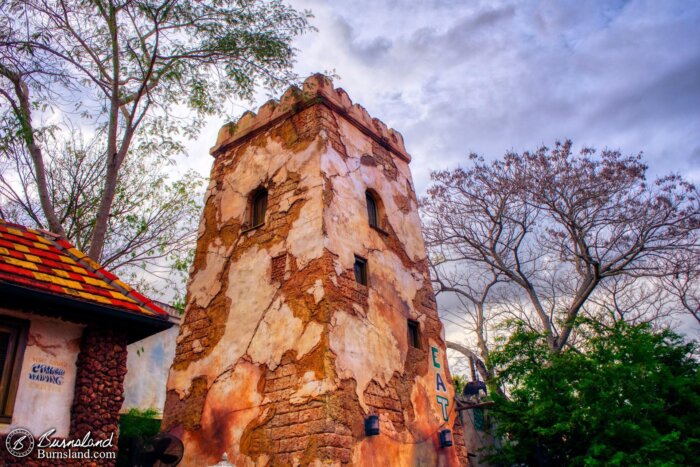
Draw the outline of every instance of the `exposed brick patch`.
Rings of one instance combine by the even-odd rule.
[[[332,411],[326,398],[310,400],[301,404],[292,404],[289,399],[298,387],[301,375],[306,372],[308,368],[304,361],[296,361],[292,353],[286,353],[279,367],[272,371],[268,371],[263,379],[265,398],[270,401],[269,407],[273,414],[266,420],[248,427],[242,438],[241,450],[254,459],[263,454],[270,456],[272,465],[290,465],[301,459],[301,465],[307,465],[303,459],[307,458],[311,460],[317,458],[339,461],[345,464],[350,462],[353,439],[351,431],[334,420]],[[325,356],[320,350],[310,361],[317,361]]]
[[[368,154],[364,154],[361,158],[360,161],[362,165],[369,166],[377,166],[377,162],[374,157]]]
[[[181,425],[185,430],[198,430],[200,427],[200,421],[204,404],[208,390],[206,377],[197,377],[192,380],[188,395],[182,401],[176,391],[171,390],[167,392],[162,425],[164,431],[170,431]]]
[[[397,193],[394,196],[394,201],[398,208],[402,213],[406,214],[410,212],[411,208],[410,198]]]
[[[354,272],[347,272],[337,277],[338,284],[337,291],[340,295],[340,296],[350,302],[358,304],[365,308],[368,306],[368,301],[369,287],[358,283],[354,276]]]
[[[225,324],[230,304],[230,300],[223,293],[219,293],[211,302],[206,309],[197,307],[192,304],[186,312],[181,327],[174,362],[175,368],[185,368],[190,361],[202,358],[208,354],[223,335],[225,330]]]
[[[321,111],[322,106],[312,106],[299,113],[295,114],[291,119],[293,125],[299,140],[305,141],[314,139],[319,131],[322,125],[319,115]]]
[[[287,253],[272,258],[271,275],[271,280],[274,282],[280,282],[280,283],[284,280],[286,265]]]
[[[381,166],[386,177],[391,180],[396,180],[398,172],[394,158],[390,152],[374,140],[372,143],[372,151],[377,164]]]
[[[327,138],[332,148],[342,156],[346,158],[347,154],[345,146],[342,141],[338,125],[337,119],[334,112],[324,106],[318,106],[318,113],[321,124],[326,131]]]
[[[467,451],[464,433],[464,426],[462,422],[461,416],[462,415],[458,414],[453,429],[453,441],[454,449],[456,450],[458,458],[462,467],[468,467],[470,464],[468,457],[468,451]]]
[[[396,382],[391,383],[384,387],[380,386],[376,381],[371,381],[365,390],[364,395],[364,401],[370,409],[370,413],[374,413],[380,415],[385,415],[391,422],[397,432],[403,431],[405,428],[404,409],[402,401],[395,386]]]

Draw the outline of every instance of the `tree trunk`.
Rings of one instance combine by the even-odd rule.
[[[108,15],[108,25],[110,32],[110,39],[112,43],[112,61],[111,94],[109,113],[109,121],[107,135],[107,144],[106,161],[107,167],[103,189],[98,210],[96,214],[95,223],[88,253],[89,257],[99,262],[102,254],[106,237],[111,209],[116,190],[119,169],[126,154],[127,145],[122,144],[122,148],[118,152],[117,139],[119,129],[120,91],[119,79],[120,73],[120,67],[116,12],[114,5],[110,3]]]
[[[446,347],[453,350],[457,351],[461,353],[467,357],[472,359],[476,364],[477,370],[482,378],[485,382],[490,380],[491,376],[485,365],[481,359],[476,354],[466,347],[460,344],[450,341],[446,341]]]
[[[33,125],[31,119],[31,109],[29,97],[29,91],[26,85],[18,74],[12,72],[4,67],[2,67],[2,73],[12,81],[19,106],[14,108],[16,114],[20,123],[22,136],[26,143],[34,166],[34,173],[41,206],[51,231],[65,237],[65,232],[59,220],[50,196],[47,182],[45,166],[41,149],[35,142]]]

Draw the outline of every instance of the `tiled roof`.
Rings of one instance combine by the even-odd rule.
[[[64,239],[47,232],[31,229],[4,221],[0,218],[0,281],[47,293],[124,311],[154,317],[167,318],[168,314],[150,300],[133,289]]]

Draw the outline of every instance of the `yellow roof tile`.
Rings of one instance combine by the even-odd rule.
[[[29,248],[24,245],[16,243],[15,242],[14,247],[15,249],[20,252],[27,253],[30,251]]]
[[[68,287],[74,289],[81,290],[82,286],[79,282],[72,280],[67,280],[47,274],[39,272],[34,272],[34,276],[38,279],[59,285],[64,287]]]
[[[34,270],[34,271],[38,270],[38,267],[33,263],[17,259],[18,258],[9,257],[7,257],[3,260],[7,263],[16,266],[28,269]]]
[[[34,263],[42,263],[42,261],[40,257],[30,254],[26,253],[28,254],[25,254],[25,258],[29,261],[30,261]]]

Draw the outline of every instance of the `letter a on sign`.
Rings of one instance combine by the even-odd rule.
[[[436,373],[436,390],[439,391],[447,392],[447,390],[443,380],[440,374],[441,373]]]

